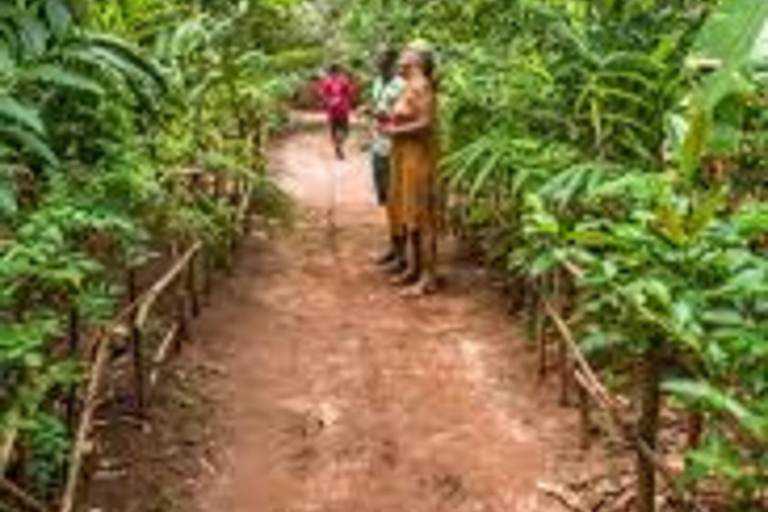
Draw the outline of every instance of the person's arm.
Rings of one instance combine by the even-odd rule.
[[[416,119],[410,122],[388,127],[386,128],[386,132],[391,135],[405,135],[418,133],[427,129],[431,126],[432,123],[431,116],[427,115]]]
[[[386,130],[390,135],[406,135],[418,133],[428,129],[432,126],[433,120],[433,96],[431,90],[424,88],[414,92],[412,100],[413,102],[415,115],[413,119],[407,122],[400,124],[388,126]]]
[[[375,82],[371,85],[372,91],[371,96],[365,101],[361,101],[356,111],[357,114],[365,117],[371,119],[373,118],[375,111],[376,84]]]

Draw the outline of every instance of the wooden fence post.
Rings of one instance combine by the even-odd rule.
[[[243,235],[248,236],[252,231],[252,218],[250,214],[251,209],[249,202],[249,207],[242,213],[244,214],[243,221]],[[249,195],[248,201],[251,201],[253,189],[247,182],[244,188],[244,193]]]
[[[588,394],[581,383],[577,384],[578,401],[580,418],[581,430],[580,444],[582,449],[586,450],[590,446],[591,428],[591,421],[589,407],[589,401]]]
[[[704,417],[701,411],[696,410],[688,414],[686,421],[686,443],[689,450],[695,449],[700,446],[704,431]]]
[[[642,357],[638,374],[639,406],[639,414],[637,432],[640,442],[647,446],[649,450],[654,451],[657,445],[657,440],[660,406],[661,345],[659,340],[651,340]],[[638,449],[636,462],[637,468],[637,512],[655,512],[656,485],[655,474],[656,469],[653,461],[642,451]]]
[[[209,299],[212,292],[212,284],[214,267],[213,262],[213,258],[211,253],[211,249],[207,244],[203,246],[203,260],[202,264],[203,268],[203,294]]]
[[[73,304],[70,308],[68,314],[68,335],[67,339],[68,343],[67,349],[68,357],[72,358],[76,357],[80,343],[80,317],[77,305]],[[77,406],[77,388],[76,384],[71,384],[68,389],[66,403],[66,425],[70,433],[74,431]]]
[[[571,382],[572,370],[567,343],[561,336],[559,336],[558,349],[558,361],[560,377],[560,402],[561,406],[568,406],[570,402],[569,391]],[[563,291],[562,272],[558,267],[552,276],[552,295],[555,312],[562,317],[565,309],[564,304]]]
[[[544,297],[544,293],[540,284],[534,281],[534,293],[535,297],[534,310],[534,327],[535,339],[538,351],[538,358],[539,364],[538,371],[540,379],[544,379],[547,374],[547,366],[548,362],[547,353],[547,342],[545,334],[546,320],[546,316],[543,310]]]
[[[177,353],[181,351],[182,345],[182,340],[190,340],[190,331],[187,310],[186,298],[182,284],[178,279],[175,288],[176,310],[176,320],[179,327],[179,331],[176,336],[174,344],[174,348]]]
[[[198,257],[198,252],[192,258],[189,264],[186,276],[186,291],[190,301],[191,311],[192,317],[197,318],[200,314],[200,308],[199,297],[197,287],[196,271],[200,260]]]
[[[240,227],[238,224],[239,222],[239,217],[240,181],[238,177],[233,180],[232,189],[229,195],[229,199],[230,205],[234,207],[231,220],[231,229],[228,244],[229,253],[227,270],[230,275],[234,273],[234,263],[235,257],[238,247]]]
[[[560,380],[560,394],[559,401],[561,406],[568,406],[570,403],[570,394],[569,390],[570,386],[570,379],[572,371],[571,365],[566,342],[562,339],[558,341]]]
[[[524,276],[521,279],[523,292],[522,293],[522,298],[524,315],[526,327],[527,336],[529,340],[536,341],[536,323],[535,312],[536,304],[535,289],[531,278]]]
[[[131,312],[128,319],[130,326],[130,337],[133,361],[134,395],[136,408],[139,415],[143,414],[145,406],[144,385],[145,377],[142,344],[142,331],[136,323],[137,314],[135,308]],[[129,304],[133,304],[137,300],[138,296],[137,278],[135,268],[131,267],[128,272],[128,286]]]
[[[67,357],[73,360],[77,357],[80,343],[79,312],[77,305],[73,302],[70,307],[67,316]],[[72,383],[67,386],[65,402],[65,425],[70,435],[73,435],[76,429],[77,409],[78,409],[77,398],[77,383]],[[62,479],[66,481],[68,469],[68,461],[65,460],[61,465]]]

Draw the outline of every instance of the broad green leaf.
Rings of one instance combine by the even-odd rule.
[[[6,95],[0,95],[0,116],[6,120],[32,131],[41,134],[45,132],[45,128],[37,109],[24,104],[13,97]]]
[[[5,139],[10,141],[17,145],[20,150],[44,162],[54,166],[58,166],[58,159],[46,141],[45,141],[38,135],[34,133],[20,128],[9,126],[0,126],[0,139]]]
[[[529,272],[531,276],[540,276],[545,274],[552,270],[559,262],[555,254],[551,252],[547,252],[538,256],[533,262],[530,267],[530,271]]]
[[[146,58],[142,55],[139,49],[118,38],[107,35],[97,34],[92,34],[88,36],[88,41],[96,47],[103,50],[102,54],[106,59],[107,52],[113,55],[107,59],[116,65],[120,69],[126,72],[135,80],[144,80],[149,79],[164,93],[167,89],[167,82],[164,74],[161,68],[154,60]]]
[[[104,94],[104,90],[102,86],[90,78],[82,74],[74,72],[56,64],[44,64],[33,68],[24,72],[22,79],[29,82],[36,82],[68,88],[74,89],[98,95]]]
[[[765,28],[768,17],[768,3],[763,0],[727,0],[715,9],[698,35],[694,45],[693,59],[718,62],[718,70],[705,79],[703,87],[705,112],[710,112],[719,104],[720,100],[732,91],[741,89],[744,83],[741,73],[742,68],[752,54]]]
[[[57,37],[63,37],[71,26],[72,18],[70,11],[64,0],[45,0],[45,11],[49,26]]]
[[[0,174],[0,220],[12,218],[17,212],[16,190],[11,177]]]
[[[727,198],[723,190],[713,190],[713,191],[701,194],[695,201],[693,205],[693,211],[686,222],[686,229],[689,235],[696,236],[716,219],[717,213],[725,206]]]
[[[17,18],[18,25],[19,23],[21,40],[23,44],[26,57],[39,57],[45,52],[50,33],[40,19],[30,10]]]
[[[706,405],[711,408],[731,415],[747,430],[761,440],[768,441],[768,424],[765,419],[758,416],[746,406],[733,397],[705,381],[677,380],[669,380],[662,385],[665,390],[683,398]]]

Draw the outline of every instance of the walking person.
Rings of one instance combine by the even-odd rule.
[[[397,284],[408,285],[407,295],[422,295],[434,292],[437,286],[436,266],[437,262],[437,238],[440,218],[437,167],[438,155],[434,61],[431,51],[412,45],[403,52],[400,61],[400,73],[405,83],[405,89],[393,109],[393,122],[384,129],[392,138],[392,168],[389,192],[392,196],[389,201],[394,207],[395,222],[402,223],[409,252],[406,269],[396,280]]]
[[[378,203],[386,209],[390,240],[389,250],[377,261],[380,265],[385,266],[394,272],[402,272],[405,267],[405,232],[401,222],[393,216],[389,204],[392,198],[389,193],[391,174],[390,156],[392,144],[390,136],[384,129],[392,122],[393,109],[404,90],[405,84],[403,79],[397,74],[398,52],[390,47],[380,53],[377,63],[378,75],[373,83],[371,112],[373,117],[373,136],[371,144],[371,156],[373,176]]]
[[[352,108],[354,89],[351,81],[339,64],[334,63],[329,66],[327,74],[321,80],[318,87],[318,92],[329,121],[331,138],[337,158],[341,160],[345,159],[344,146],[349,134],[350,113]]]

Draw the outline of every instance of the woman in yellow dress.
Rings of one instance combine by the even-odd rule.
[[[405,90],[393,109],[393,123],[386,129],[393,139],[389,210],[392,221],[407,238],[409,250],[406,270],[396,281],[401,284],[414,286],[409,292],[419,295],[433,292],[436,288],[436,266],[439,205],[437,178],[436,96],[433,76],[434,68],[431,52],[411,47],[404,51],[400,61],[402,77],[405,81]]]

